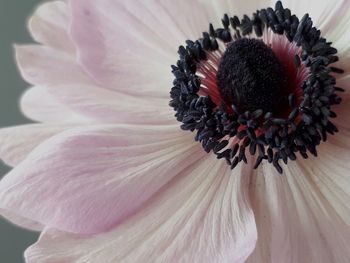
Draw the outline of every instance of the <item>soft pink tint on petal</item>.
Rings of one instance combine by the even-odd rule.
[[[33,45],[16,45],[15,48],[16,58],[19,69],[24,79],[31,84],[41,86],[47,86],[60,84],[60,85],[68,83],[70,84],[85,83],[91,83],[91,81],[79,66],[74,55],[57,50],[47,46]]]
[[[248,194],[249,182],[249,172],[243,171],[239,167],[232,172],[225,162],[218,161],[214,155],[208,155],[182,171],[174,178],[136,214],[128,220],[109,232],[94,236],[86,237],[49,230],[43,233],[39,241],[24,253],[28,263],[61,262],[102,262],[106,263],[119,262],[190,262],[213,263],[243,263],[254,248],[257,237],[253,213],[250,207]]]
[[[7,210],[0,209],[0,212],[1,216],[8,220],[17,226],[19,226],[28,230],[37,231],[42,231],[44,228],[45,227],[41,224],[37,222],[19,216],[15,213],[13,213]]]
[[[282,176],[276,172],[274,168],[267,164],[262,167],[252,180],[251,196],[258,229],[258,241],[256,249],[247,262],[260,263],[281,262],[285,263],[304,262],[316,262],[325,263],[332,262],[347,263],[350,256],[348,245],[350,238],[350,179],[348,175],[350,159],[349,153],[350,143],[345,147],[336,146],[332,141],[320,146],[319,157],[290,163],[283,168],[285,172]]]
[[[25,159],[30,152],[38,145],[42,142],[51,137],[61,132],[70,128],[74,127],[73,125],[55,124],[26,124],[28,125],[17,126],[5,128],[0,129],[0,159],[10,166],[15,166]]]
[[[96,86],[80,85],[67,85],[63,86],[56,86],[49,88],[50,94],[73,111],[96,121],[106,123],[119,123],[150,124],[176,124],[173,109],[169,107],[169,99],[153,98],[147,98],[131,96],[122,93],[101,88]]]
[[[75,51],[74,45],[68,33],[71,20],[70,15],[71,15],[70,11],[66,2],[62,1],[52,1],[45,3],[41,4],[30,18],[28,24],[29,29],[33,39],[39,43],[49,46],[56,49],[70,53],[74,53]]]
[[[80,62],[89,74],[95,78],[102,86],[136,95],[160,97],[167,97],[172,80],[170,65],[177,62],[177,50],[180,44],[184,44],[186,39],[195,37],[195,39],[201,36],[201,32],[207,29],[208,23],[203,7],[196,1],[186,1],[182,0],[175,2],[167,0],[163,1],[123,1],[103,0],[99,1],[83,0],[72,0],[71,5],[73,14],[72,37],[78,49]],[[192,15],[195,9],[196,15]]]
[[[76,113],[71,110],[65,105],[61,103],[56,99],[49,93],[47,88],[36,86],[28,89],[22,96],[20,102],[20,106],[22,111],[24,115],[32,120],[40,122],[51,123],[77,123],[90,122],[92,121],[83,116]],[[82,91],[79,93],[84,94]]]
[[[22,98],[21,105],[23,112],[30,118],[37,121],[52,122],[81,122],[89,120],[95,122],[140,123],[148,123],[157,124],[174,123],[173,112],[168,105],[169,99],[168,91],[166,98],[153,98],[146,96],[139,96],[137,97],[128,95],[126,91],[123,93],[106,89],[94,85],[91,80],[80,67],[72,55],[64,53],[57,52],[48,47],[34,45],[32,46],[16,46],[16,52],[17,58],[22,74],[27,81],[40,86],[29,90]],[[127,86],[128,88],[140,90],[139,86]],[[161,87],[153,84],[151,85],[158,89]],[[151,84],[145,83],[143,87]]]
[[[14,210],[21,215],[48,226],[70,232],[89,234],[105,231],[121,222],[133,213],[175,176],[206,154],[198,143],[194,142],[192,134],[181,131],[177,126],[103,126],[76,129],[62,133],[46,141],[38,147],[21,163],[12,170],[0,183],[0,209]]]

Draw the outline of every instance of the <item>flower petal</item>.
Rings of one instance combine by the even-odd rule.
[[[34,85],[45,86],[70,83],[68,84],[87,83],[91,83],[91,81],[79,66],[76,61],[75,56],[47,46],[33,45],[16,45],[15,49],[18,66],[23,77],[26,81]]]
[[[282,262],[286,263],[301,262],[318,262],[322,263],[335,262],[348,262],[350,255],[348,248],[348,243],[350,239],[350,179],[348,175],[350,159],[349,155],[350,145],[349,139],[346,147],[340,145],[341,138],[337,146],[333,140],[338,136],[334,136],[330,142],[320,146],[319,157],[290,163],[284,167],[285,174],[281,176],[269,165],[263,165],[263,169],[258,172],[253,179],[251,194],[258,230],[258,241],[256,249],[247,262]]]
[[[266,8],[274,5],[276,1],[271,1],[267,0],[263,1],[259,0],[234,0],[236,1],[228,0],[218,0],[214,1],[210,0],[199,0],[206,5],[206,10],[208,11],[210,18],[207,23],[212,23],[218,27],[222,27],[221,18],[226,14],[233,16],[237,15],[240,19],[243,18],[243,15],[247,15],[250,17],[257,10],[262,8]],[[208,30],[207,26],[204,30]]]
[[[28,125],[17,126],[6,128],[0,129],[0,158],[7,164],[11,166],[15,166],[25,159],[28,154],[38,145],[42,142],[51,137],[65,130],[73,127],[73,126],[58,124],[60,125],[38,124],[26,124]]]
[[[60,102],[79,114],[103,123],[119,123],[150,124],[172,124],[176,123],[173,110],[169,106],[169,99],[157,98],[150,98],[146,99],[142,97],[138,97],[127,95],[122,93],[101,88],[96,86],[80,85],[67,85],[63,86],[56,86],[49,89],[49,92]]]
[[[328,32],[327,28],[329,24],[335,19],[336,11],[339,11],[339,7],[346,1],[341,0],[339,1],[335,0],[323,1],[314,0],[310,0],[306,2],[302,2],[289,0],[282,1],[285,8],[288,8],[300,18],[305,14],[308,13],[316,26],[323,31],[324,28]],[[274,4],[274,2],[271,3]]]
[[[217,161],[214,156],[210,155],[185,170],[175,178],[140,211],[127,221],[109,232],[94,236],[86,237],[49,230],[43,233],[39,241],[25,252],[25,256],[28,263],[60,262],[102,262],[106,263],[119,262],[172,262],[235,263],[244,262],[254,248],[256,239],[256,231],[253,214],[249,207],[247,192],[249,185],[249,174],[241,171],[239,167],[232,172],[224,162]]]
[[[20,215],[48,226],[70,232],[88,234],[106,231],[124,220],[142,206],[152,195],[158,191],[175,176],[206,154],[198,143],[194,142],[192,134],[179,131],[177,126],[109,126],[103,125],[94,127],[71,130],[60,134],[48,140],[35,149],[26,159],[12,170],[0,183],[0,208],[16,212]]]
[[[43,225],[37,222],[19,216],[15,213],[13,213],[7,210],[0,209],[0,215],[16,225],[26,229],[28,230],[37,231],[43,231],[44,227]]]
[[[172,80],[170,65],[177,62],[177,48],[194,33],[196,38],[200,37],[202,31],[206,29],[208,24],[203,7],[196,1],[186,1],[182,0],[175,2],[167,0],[161,2],[152,0],[148,1],[121,1],[103,0],[99,1],[83,0],[72,0],[71,5],[73,14],[72,29],[72,37],[78,49],[80,61],[83,66],[91,76],[104,86],[131,94],[160,97],[167,97],[168,93]],[[196,16],[192,15],[192,10],[196,10]]]
[[[348,32],[350,24],[350,12],[348,11],[350,7],[350,2],[346,0],[331,0],[327,1],[311,0],[303,3],[291,0],[289,1],[284,1],[283,4],[288,7],[300,17],[302,17],[305,13],[309,13],[316,27],[321,30],[322,36],[328,40],[326,41],[332,42],[334,47],[338,49],[340,60],[337,64],[337,67],[344,69],[348,72],[350,71],[350,67],[348,62],[350,58],[350,46],[349,48],[350,35]]]
[[[22,111],[24,115],[31,119],[35,121],[49,123],[78,123],[87,122],[86,118],[81,115],[79,115],[71,110],[65,105],[61,103],[51,95],[45,87],[40,87],[36,86],[28,89],[22,96],[20,102],[20,106]]]
[[[72,56],[65,54],[56,54],[49,47],[37,46],[18,46],[16,52],[22,75],[30,82],[41,86],[28,91],[22,99],[21,105],[24,113],[33,120],[55,122],[82,122],[88,120],[101,122],[136,123],[174,123],[173,113],[171,109],[168,105],[169,95],[165,98],[153,98],[142,96],[131,96],[125,93],[118,92],[104,89],[95,85],[81,69]]]
[[[346,75],[350,73],[350,45],[349,47],[350,37],[349,31],[350,23],[350,2],[346,0],[342,0],[340,1],[329,1],[329,8],[324,10],[323,20],[323,24],[321,26],[322,34],[326,37],[328,41],[333,42],[333,46],[338,49],[339,62],[336,63],[335,66],[345,70]],[[342,75],[338,75],[337,78],[342,78]]]
[[[55,49],[61,50],[70,53],[75,53],[75,48],[73,43],[70,38],[69,34],[69,27],[71,19],[70,16],[70,12],[67,3],[63,1],[51,1],[40,5],[29,20],[28,26],[32,36],[34,40],[40,43],[51,47]]]

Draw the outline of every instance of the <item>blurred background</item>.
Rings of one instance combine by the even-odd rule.
[[[0,109],[0,127],[10,126],[22,124],[30,122],[19,112],[18,101],[21,94],[28,86],[21,78],[15,65],[12,47],[13,43],[30,43],[31,40],[26,27],[26,22],[29,15],[33,12],[35,8],[41,1],[37,0],[1,0],[0,17]],[[21,229],[7,222],[0,216],[0,263],[20,263],[24,262],[23,257],[23,253],[26,247],[35,242],[39,234]],[[11,169],[0,162],[0,178]]]

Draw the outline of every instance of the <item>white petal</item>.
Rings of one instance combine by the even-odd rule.
[[[346,0],[339,0],[324,1],[320,6],[320,1],[314,0],[310,2],[315,6],[316,4],[320,9],[323,8],[322,13],[320,17],[317,17],[317,25],[321,31],[323,35],[328,40],[333,42],[340,52],[344,51],[343,48],[349,48],[348,44],[349,36],[349,22],[350,14],[349,10],[350,6],[350,2]]]
[[[31,17],[29,21],[29,27],[32,37],[38,42],[51,47],[55,49],[61,50],[70,53],[75,53],[74,43],[72,42],[68,33],[71,20],[70,16],[70,12],[67,3],[62,1],[52,1],[40,5]]]
[[[350,70],[350,63],[348,63],[350,56],[350,49],[349,45],[350,37],[349,29],[350,25],[350,14],[349,10],[350,6],[350,1],[346,0],[329,0],[325,1],[313,0],[302,2],[295,1],[285,1],[283,2],[285,6],[291,8],[291,11],[296,13],[301,18],[305,13],[309,13],[316,27],[321,30],[322,37],[326,38],[328,41],[333,42],[333,46],[338,49],[340,61],[337,66],[349,72]]]
[[[333,42],[333,46],[338,49],[338,54],[340,61],[334,65],[344,70],[346,74],[350,74],[350,48],[349,44],[350,40],[350,1],[344,0],[339,1],[326,1],[330,5],[324,11],[324,13],[321,19],[322,23],[320,27],[322,34],[328,41]],[[342,75],[338,75],[337,78],[342,78]]]
[[[63,131],[73,127],[72,125],[54,124],[51,125],[47,124],[29,124],[25,125],[0,129],[0,158],[7,164],[11,166],[15,166],[25,159],[28,154],[38,145],[42,142],[51,137]]]
[[[303,2],[290,0],[282,1],[285,8],[289,8],[291,10],[292,14],[296,14],[301,20],[304,14],[308,13],[314,23],[314,25],[320,29],[327,26],[329,22],[333,19],[336,14],[335,10],[341,5],[343,1],[331,0],[324,1],[314,0],[305,1]]]
[[[210,0],[199,0],[206,5],[206,10],[207,8],[210,18],[210,22],[219,27],[222,27],[221,20],[225,13],[231,16],[237,16],[241,19],[246,13],[250,18],[253,13],[262,8],[273,7],[275,2],[267,0],[237,0],[233,1],[229,0],[218,0],[214,1]]]
[[[106,263],[119,262],[143,262],[147,263],[156,262],[172,262],[235,263],[244,262],[255,246],[256,234],[253,215],[249,207],[247,192],[249,185],[249,173],[241,172],[239,168],[231,172],[227,164],[220,162],[210,155],[180,174],[173,180],[139,212],[128,221],[111,231],[97,236],[85,237],[62,233],[52,230],[44,232],[37,244],[26,250],[26,258],[28,263],[59,262],[102,262]]]
[[[31,119],[35,121],[49,123],[80,123],[89,121],[81,115],[79,115],[71,110],[65,105],[61,103],[51,95],[45,87],[40,87],[36,86],[28,89],[22,96],[20,102],[20,106],[22,111],[24,115]]]
[[[258,241],[256,249],[247,262],[261,263],[280,262],[286,263],[303,262],[318,262],[323,263],[334,262],[347,263],[350,256],[348,245],[350,238],[350,179],[348,175],[350,159],[349,157],[350,143],[345,147],[335,146],[335,142],[322,145],[319,151],[319,157],[290,163],[284,167],[285,174],[279,175],[271,165],[267,164],[253,178],[251,193],[253,206],[256,218],[258,230]]]
[[[319,187],[320,191],[329,202],[329,204],[333,207],[335,211],[334,215],[336,216],[336,214],[350,227],[350,180],[349,174],[350,164],[350,130],[340,129],[341,131],[334,136],[329,136],[328,140],[319,147],[319,158],[314,158],[307,163],[301,163],[305,171],[307,170],[317,186]]]

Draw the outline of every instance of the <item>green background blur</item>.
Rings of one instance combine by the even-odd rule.
[[[16,67],[14,60],[12,43],[27,43],[31,42],[26,26],[27,18],[41,1],[37,0],[1,0],[0,17],[0,109],[0,127],[17,125],[30,122],[19,113],[18,100],[21,94],[28,86],[21,78]],[[23,257],[23,252],[28,246],[36,241],[38,234],[21,229],[14,226],[0,218],[0,263],[20,263],[24,262]],[[0,177],[10,170],[0,160]]]

